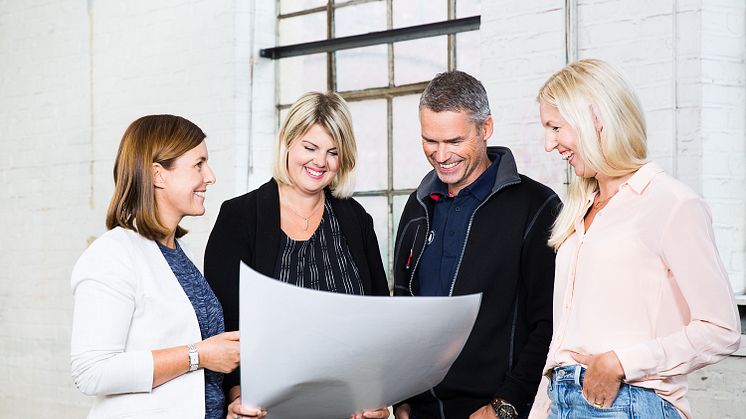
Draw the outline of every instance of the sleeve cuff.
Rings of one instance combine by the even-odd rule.
[[[615,349],[614,351],[622,367],[624,373],[625,381],[630,382],[635,382],[640,381],[648,375],[648,369],[645,368],[646,360],[654,359],[654,356],[646,345],[643,343],[629,347],[620,349]]]
[[[499,390],[495,393],[494,397],[503,399],[512,404],[518,411],[519,415],[523,415],[529,403],[535,395],[534,393],[529,394],[521,384],[507,377],[505,381]]]

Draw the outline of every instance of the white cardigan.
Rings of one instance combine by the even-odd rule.
[[[204,418],[205,411],[204,373],[202,369],[182,375],[156,388],[152,389],[153,367],[152,350],[189,344],[201,341],[199,325],[193,307],[156,243],[130,230],[117,227],[101,236],[81,256],[73,269],[71,282],[74,299],[74,312],[71,345],[71,367],[75,384],[85,394],[98,396],[87,418]],[[184,363],[189,364],[185,351]]]

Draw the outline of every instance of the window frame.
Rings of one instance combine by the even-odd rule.
[[[326,52],[327,90],[336,92],[348,102],[375,100],[386,100],[387,189],[358,191],[354,192],[353,197],[386,197],[387,209],[386,225],[387,241],[386,269],[390,284],[393,282],[393,264],[395,241],[394,201],[396,197],[411,195],[415,188],[394,188],[394,169],[393,102],[396,97],[421,94],[430,80],[396,86],[394,76],[394,43],[411,40],[443,36],[447,36],[447,70],[451,71],[457,68],[457,50],[456,35],[460,33],[479,30],[482,16],[478,15],[456,19],[457,0],[447,0],[447,20],[443,21],[393,29],[393,0],[350,0],[344,1],[328,0],[326,5],[284,14],[279,13],[281,0],[276,0],[278,28],[280,20],[322,12],[326,12],[327,32],[327,39],[323,40],[261,49],[259,56],[275,60]],[[337,91],[336,51],[364,47],[387,44],[388,85],[357,90]],[[335,11],[340,8],[375,2],[386,2],[386,30],[382,31],[336,38],[334,33],[335,21]],[[280,95],[276,94],[276,107],[275,107],[277,126],[279,130],[281,112],[292,105],[280,103]],[[276,83],[281,83],[280,76],[276,67]]]

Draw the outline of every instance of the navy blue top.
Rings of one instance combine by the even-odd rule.
[[[171,249],[157,241],[161,251],[190,301],[195,311],[203,340],[210,337],[225,332],[224,319],[222,307],[203,275],[186,255],[178,243],[176,249]],[[205,419],[222,419],[224,415],[224,395],[222,389],[223,374],[206,369],[204,373],[205,379]]]
[[[470,220],[478,206],[489,196],[494,184],[499,163],[499,156],[475,181],[462,189],[457,196],[449,197],[447,185],[437,178],[429,198],[434,201],[431,229],[428,235],[427,242],[417,272],[420,286],[419,291],[419,296],[450,296],[450,291],[465,243]]]

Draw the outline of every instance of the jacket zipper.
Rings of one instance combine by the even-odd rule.
[[[413,242],[411,247],[410,248],[405,267],[406,270],[409,270],[411,266],[411,261],[413,254],[413,250],[416,244],[417,239],[420,226],[421,225],[417,225],[417,229],[416,229]]]
[[[434,388],[430,388],[430,392],[437,402],[439,410],[439,413],[440,419],[445,419],[444,407],[443,404],[442,400],[438,398],[438,397],[435,393]]]
[[[449,293],[449,296],[452,296],[458,274],[465,250],[474,217],[479,209],[494,195],[500,191],[505,187],[520,183],[520,180],[504,184],[494,191],[475,209],[470,218],[460,256]],[[434,397],[438,404],[441,419],[445,419],[444,409],[442,400],[436,394],[433,386],[430,390],[431,395]],[[409,283],[409,289],[410,295],[414,296],[412,289],[413,278],[421,257],[424,251],[421,251],[420,252],[411,273]],[[427,207],[423,202],[418,199],[418,201],[425,211],[426,228],[426,232],[429,232],[429,216]],[[413,249],[416,242],[416,236],[412,247]],[[424,241],[423,243],[423,250],[424,250]]]
[[[504,184],[490,194],[474,211],[470,217],[460,256],[457,265],[452,281],[451,287],[448,295],[452,297],[455,286],[457,277],[459,272],[463,257],[470,233],[474,217],[479,209],[494,195],[506,187],[509,186],[520,183],[520,180]]]
[[[409,281],[408,288],[411,296],[415,296],[412,289],[413,280],[416,270],[422,255],[424,252],[424,247],[427,240],[423,241],[423,245],[422,249],[419,253],[416,260],[414,265],[412,268]],[[429,232],[429,216],[428,212],[427,207],[423,202],[417,199],[418,203],[422,206],[425,212],[426,230],[426,236]],[[417,236],[415,235],[414,241],[412,245],[412,250],[416,246],[416,242]]]

